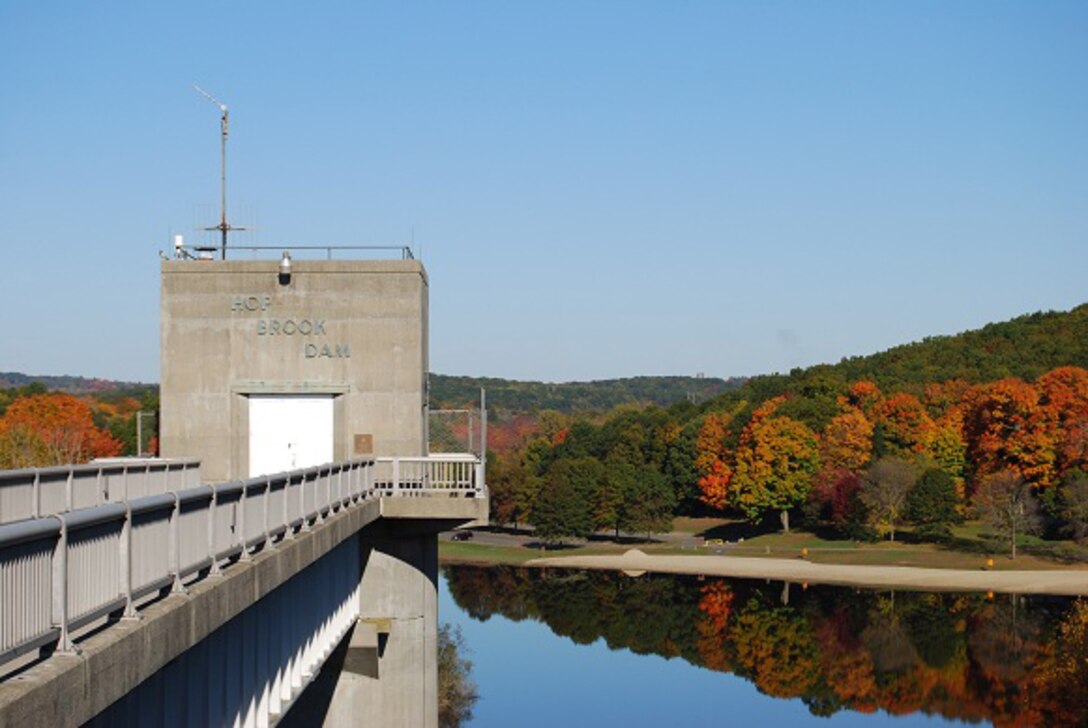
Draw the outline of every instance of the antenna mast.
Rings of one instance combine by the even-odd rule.
[[[228,133],[229,119],[228,107],[206,91],[194,84],[194,89],[217,106],[222,113],[221,121],[221,222],[216,226],[205,228],[205,230],[219,230],[221,234],[221,258],[226,261],[228,232],[232,230],[245,230],[241,227],[233,227],[228,224],[227,217],[226,192],[226,149]]]

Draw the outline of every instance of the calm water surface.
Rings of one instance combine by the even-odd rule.
[[[1088,724],[1088,610],[1068,599],[862,591],[713,578],[649,575],[636,578],[604,572],[444,566],[439,619],[462,627],[480,694],[472,726],[649,726],[940,725],[1055,726]]]

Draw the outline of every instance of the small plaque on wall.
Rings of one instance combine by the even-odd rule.
[[[370,434],[354,434],[354,455],[368,455],[373,454],[373,436]]]

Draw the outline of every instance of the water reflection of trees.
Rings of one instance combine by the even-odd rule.
[[[608,573],[451,566],[444,568],[454,600],[473,617],[482,621],[497,613],[517,621],[531,619],[546,623],[557,634],[584,645],[603,638],[610,648],[683,659],[695,665],[744,677],[770,696],[802,699],[813,713],[826,716],[842,710],[904,714],[921,711],[969,721],[992,720],[997,726],[1088,725],[1088,603],[1058,598],[1031,598],[974,594],[882,593],[822,587],[782,589],[782,584],[650,575],[634,578]]]

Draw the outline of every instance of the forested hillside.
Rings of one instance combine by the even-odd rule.
[[[601,529],[648,532],[664,526],[673,512],[706,509],[742,515],[756,522],[777,514],[788,529],[790,513],[856,535],[895,536],[896,529],[910,523],[938,536],[963,515],[1015,513],[1014,522],[992,526],[1016,533],[1043,527],[1042,504],[1051,523],[1088,537],[1088,304],[1068,312],[1033,314],[959,335],[929,339],[867,357],[755,378],[698,406],[684,400],[668,407],[623,408],[603,418],[551,412],[514,447],[493,459],[489,475],[496,521],[530,520],[546,538],[578,535]]]
[[[874,355],[846,359],[834,368],[847,380],[870,379],[883,388],[905,389],[935,381],[959,379],[974,383],[1010,377],[1033,379],[1054,368],[1069,365],[1088,367],[1088,303],[1067,312],[1038,312],[952,336],[930,337],[920,342],[896,347]]]
[[[619,379],[582,382],[552,383],[445,375],[432,373],[430,377],[430,398],[432,408],[461,407],[478,401],[481,387],[486,389],[488,408],[523,413],[549,409],[567,413],[583,411],[601,412],[623,405],[633,404],[665,406],[680,401],[703,402],[716,395],[740,385],[744,380],[677,376],[647,376]]]

